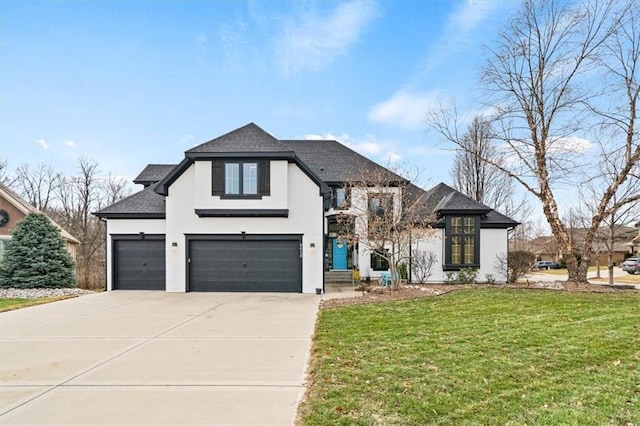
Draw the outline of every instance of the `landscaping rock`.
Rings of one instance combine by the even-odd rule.
[[[41,288],[27,289],[5,288],[0,288],[0,298],[34,299],[48,297],[52,297],[72,295],[78,296],[95,293],[94,291],[77,288]]]

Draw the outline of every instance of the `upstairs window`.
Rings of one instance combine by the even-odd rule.
[[[334,209],[341,210],[348,209],[350,206],[350,201],[348,197],[348,193],[346,189],[341,187],[332,187],[332,206]]]
[[[212,195],[218,195],[222,197],[235,198],[260,198],[265,195],[270,195],[270,164],[268,160],[241,161],[242,160],[214,160],[212,163]]]
[[[368,203],[369,215],[370,217],[379,218],[392,217],[393,213],[393,194],[370,194]]]
[[[445,231],[446,235],[445,258],[445,269],[452,270],[457,270],[470,267],[475,268],[479,267],[480,218],[477,216],[452,216],[446,218],[446,226]]]
[[[368,200],[368,225],[370,237],[375,238],[375,230],[380,228],[384,230],[384,232],[391,226],[393,226],[393,194],[370,194]]]

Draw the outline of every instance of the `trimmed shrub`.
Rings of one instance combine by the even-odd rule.
[[[457,273],[453,272],[449,272],[446,274],[445,283],[452,284],[473,284],[477,282],[478,270],[474,268],[462,268]]]
[[[0,269],[0,287],[27,288],[50,288],[75,287],[76,283],[74,260],[65,249],[65,244],[58,230],[45,215],[38,213],[31,213],[19,222],[11,238],[6,244],[5,253]]]
[[[507,268],[507,279],[509,283],[515,283],[519,279],[525,275],[531,270],[531,266],[535,260],[535,256],[532,252],[521,250],[515,250],[508,253]]]

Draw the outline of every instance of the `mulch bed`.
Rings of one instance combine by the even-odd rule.
[[[556,291],[562,291],[580,293],[617,293],[631,291],[638,291],[627,287],[602,285],[583,284],[565,281],[556,281],[554,282],[529,282],[506,285],[502,284],[477,284],[467,285],[445,284],[432,284],[408,285],[396,290],[377,288],[370,292],[366,292],[361,296],[345,298],[328,299],[321,302],[321,308],[326,309],[356,305],[361,305],[392,301],[411,300],[426,297],[434,297],[454,291],[465,289],[487,288],[496,289],[513,288],[527,290]]]

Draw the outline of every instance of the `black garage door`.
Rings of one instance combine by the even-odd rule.
[[[124,290],[165,290],[165,242],[164,237],[145,236],[145,239],[113,239],[114,267],[114,288]]]
[[[242,240],[189,239],[189,291],[238,292],[302,292],[300,245],[300,239],[275,239],[269,240],[247,238]]]

